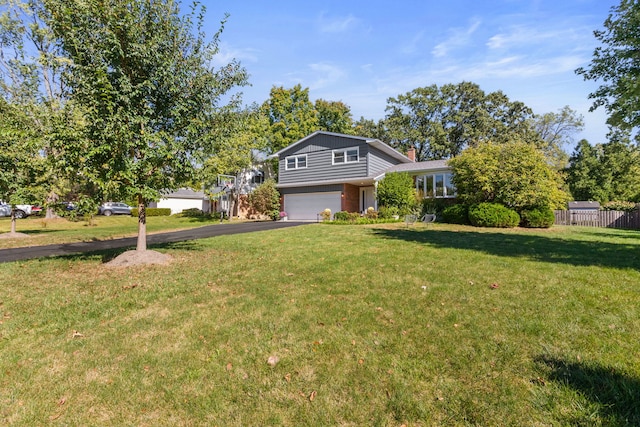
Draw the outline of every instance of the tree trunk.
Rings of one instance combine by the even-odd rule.
[[[142,195],[138,195],[138,234],[136,251],[147,251],[146,226],[146,209],[145,202]]]
[[[56,193],[52,191],[47,196],[46,203],[46,211],[45,218],[47,219],[58,218],[58,216],[54,208],[50,206],[53,205],[57,203],[59,199],[59,197]]]
[[[11,229],[10,233],[13,234],[17,233],[16,232],[16,224],[15,209],[16,208],[12,207],[11,214]]]

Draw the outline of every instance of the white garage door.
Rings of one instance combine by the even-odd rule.
[[[315,193],[293,194],[284,196],[284,207],[290,220],[317,220],[317,214],[328,208],[332,211],[332,215],[341,210],[341,192],[324,192],[322,193]]]

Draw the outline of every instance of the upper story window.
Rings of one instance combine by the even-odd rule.
[[[258,185],[263,183],[264,181],[264,176],[262,173],[262,172],[257,171],[255,172],[254,172],[251,178],[251,184],[255,184]]]
[[[355,163],[359,161],[359,150],[356,146],[356,148],[351,148],[336,150],[333,151],[333,164]]]
[[[285,158],[285,166],[286,170],[298,169],[307,168],[307,154],[302,155],[290,156]]]
[[[452,180],[452,173],[444,172],[446,173],[437,173],[419,176],[416,177],[416,189],[421,196],[427,198],[450,198],[456,196],[456,190]]]

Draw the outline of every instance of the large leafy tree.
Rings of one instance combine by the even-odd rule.
[[[485,93],[476,83],[463,82],[458,84],[434,85],[415,89],[410,92],[388,100],[386,123],[391,138],[390,143],[396,148],[405,151],[412,146],[416,148],[416,157],[418,161],[450,158],[459,154],[464,148],[477,145],[485,141],[500,143],[508,141],[514,138],[534,142],[538,138],[531,128],[529,120],[533,117],[532,111],[520,102],[512,102],[501,92]]]
[[[562,182],[558,173],[551,168],[542,152],[532,144],[516,140],[502,144],[484,143],[466,149],[458,156],[449,160],[448,164],[452,167],[458,200],[468,205],[485,202],[499,203],[518,211],[534,207],[562,208],[566,203],[568,197],[561,189]]]
[[[350,107],[341,101],[329,101],[321,99],[317,99],[314,104],[314,106],[318,119],[318,128],[325,131],[345,134],[349,134],[353,133],[353,121]]]
[[[591,63],[586,67],[579,68],[575,71],[587,80],[601,81],[600,87],[588,96],[594,100],[591,110],[604,106],[609,115],[608,123],[613,126],[632,131],[640,128],[640,54],[640,30],[640,3],[636,0],[622,0],[619,5],[612,8],[610,14],[604,23],[604,29],[594,31],[594,35],[601,45],[595,49]]]
[[[290,89],[275,86],[271,89],[269,99],[262,104],[261,113],[268,122],[264,136],[266,140],[265,145],[267,151],[270,155],[313,132],[318,130],[318,116],[315,108],[309,97],[309,89],[298,84]]]
[[[567,165],[569,157],[564,147],[573,144],[573,137],[584,128],[583,117],[566,105],[556,113],[552,112],[546,113],[542,115],[535,115],[532,119],[532,127],[538,134],[540,138],[538,146],[543,152],[550,163],[556,170],[564,169]]]
[[[574,200],[594,200],[603,203],[611,201],[640,201],[640,150],[637,145],[630,142],[628,135],[624,132],[612,131],[608,143],[591,145],[585,140],[581,140],[577,145],[571,157],[566,173],[566,180]]]
[[[40,146],[37,132],[35,132],[28,117],[25,113],[24,109],[8,103],[0,97],[0,199],[4,199],[12,205],[11,222],[11,233],[16,235],[16,227],[15,204],[28,202],[33,198],[33,194],[37,189],[44,167],[44,159],[39,153]]]
[[[0,93],[9,105],[9,109],[16,109],[20,111],[19,126],[30,130],[30,145],[38,145],[36,157],[40,165],[38,189],[32,188],[30,202],[45,201],[51,204],[57,200],[59,194],[68,192],[70,188],[69,170],[61,161],[60,153],[52,136],[55,132],[55,126],[64,122],[65,133],[72,133],[71,129],[78,124],[68,118],[75,118],[74,113],[68,114],[63,109],[73,109],[66,102],[61,74],[69,66],[69,61],[61,55],[55,45],[55,38],[50,28],[45,21],[46,13],[42,0],[0,0]],[[47,209],[47,216],[53,216],[53,209]],[[78,181],[77,174],[72,180]],[[44,163],[39,161],[46,158]]]
[[[139,209],[137,250],[146,250],[146,203],[158,198],[160,191],[178,188],[193,177],[196,153],[205,149],[209,127],[223,96],[236,86],[246,83],[246,73],[236,61],[216,69],[210,66],[212,58],[217,52],[221,28],[209,42],[202,30],[203,12],[194,5],[190,13],[182,15],[178,3],[171,0],[119,0],[111,2],[96,0],[45,0],[49,15],[49,23],[63,51],[74,64],[65,76],[70,90],[69,97],[82,108],[86,122],[84,128],[85,138],[70,152],[81,153],[82,168],[99,187],[102,193],[110,198],[137,199]]]

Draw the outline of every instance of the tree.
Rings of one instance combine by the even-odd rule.
[[[610,201],[629,201],[640,202],[640,149],[629,141],[628,134],[615,130],[609,133],[610,142],[602,144],[591,145],[585,140],[581,140],[577,145],[569,161],[569,166],[566,172],[568,185],[574,200],[594,200],[604,204]]]
[[[38,185],[44,166],[44,159],[40,155],[37,134],[33,129],[23,109],[17,107],[6,102],[4,98],[0,98],[0,197],[12,205],[11,220],[11,234],[16,235],[16,204],[29,202],[34,198],[33,193]]]
[[[65,75],[71,100],[81,107],[86,122],[83,129],[84,137],[76,146],[68,145],[67,156],[82,159],[82,171],[97,185],[104,196],[126,200],[136,197],[139,210],[137,251],[146,251],[146,203],[159,197],[159,191],[176,189],[192,179],[198,152],[206,149],[208,131],[222,97],[235,87],[246,83],[246,73],[235,60],[219,69],[212,69],[209,62],[218,51],[218,42],[225,22],[210,42],[206,42],[202,27],[204,16],[195,4],[190,13],[182,15],[176,2],[169,0],[125,0],[105,3],[99,0],[69,1],[45,0],[49,18],[48,22],[65,53],[73,65]]]
[[[564,169],[567,165],[569,157],[563,147],[573,143],[573,136],[582,130],[584,126],[583,117],[566,105],[556,113],[551,112],[541,115],[535,115],[532,119],[532,128],[537,132],[540,137],[540,141],[538,146],[543,152],[553,167],[557,170]]]
[[[77,107],[67,101],[62,73],[69,68],[70,62],[57,48],[55,36],[47,21],[47,11],[42,0],[0,0],[0,4],[4,7],[0,17],[0,92],[7,102],[22,111],[21,121],[32,130],[33,143],[39,144],[38,154],[45,159],[39,174],[39,186],[35,195],[38,203],[45,202],[47,218],[56,216],[54,208],[61,194],[66,194],[87,186],[73,168],[65,162],[61,154],[64,150],[65,140],[59,140],[56,136],[80,135],[77,128],[82,126],[77,120],[82,116],[77,114]]]
[[[261,113],[267,118],[268,124],[265,135],[266,141],[265,146],[269,154],[273,154],[294,142],[305,137],[311,133],[318,130],[318,117],[314,106],[309,99],[309,88],[303,89],[299,84],[290,89],[274,86],[271,90],[269,99],[262,104]]]
[[[519,212],[528,208],[561,208],[566,204],[567,195],[560,190],[562,183],[559,174],[549,166],[543,154],[532,144],[515,140],[501,144],[485,143],[465,149],[463,153],[447,162],[453,171],[453,180],[456,187],[458,199],[464,204],[471,205],[484,202],[499,203]]]
[[[391,139],[386,124],[385,120],[380,120],[376,121],[362,117],[358,121],[354,122],[352,134],[364,137],[376,139],[388,143]]]
[[[389,208],[396,208],[401,216],[409,213],[416,207],[416,191],[411,176],[407,173],[400,173],[396,172],[387,174],[378,184],[376,191],[377,202],[380,207]]]
[[[640,127],[640,57],[638,53],[640,49],[640,3],[635,0],[622,0],[618,6],[612,7],[610,14],[604,23],[604,29],[594,31],[594,35],[601,45],[596,48],[589,66],[578,68],[575,73],[583,76],[585,80],[602,81],[597,90],[590,94],[589,98],[594,100],[591,111],[604,106],[609,116],[608,123],[612,126],[631,131],[636,130]],[[635,138],[640,138],[637,133]]]
[[[318,126],[319,130],[344,134],[353,134],[353,123],[351,111],[349,106],[340,101],[328,101],[321,99],[317,99],[314,104],[314,106],[318,119]]]
[[[439,87],[435,85],[416,89],[403,95],[388,100],[386,123],[391,137],[390,144],[403,151],[413,146],[416,150],[416,161],[446,159],[458,155],[465,147],[474,146],[484,141],[505,142],[515,138],[527,141],[533,141],[537,138],[530,126],[529,121],[534,113],[521,102],[512,102],[501,92],[484,93],[476,83],[463,82],[456,85],[448,84]]]

